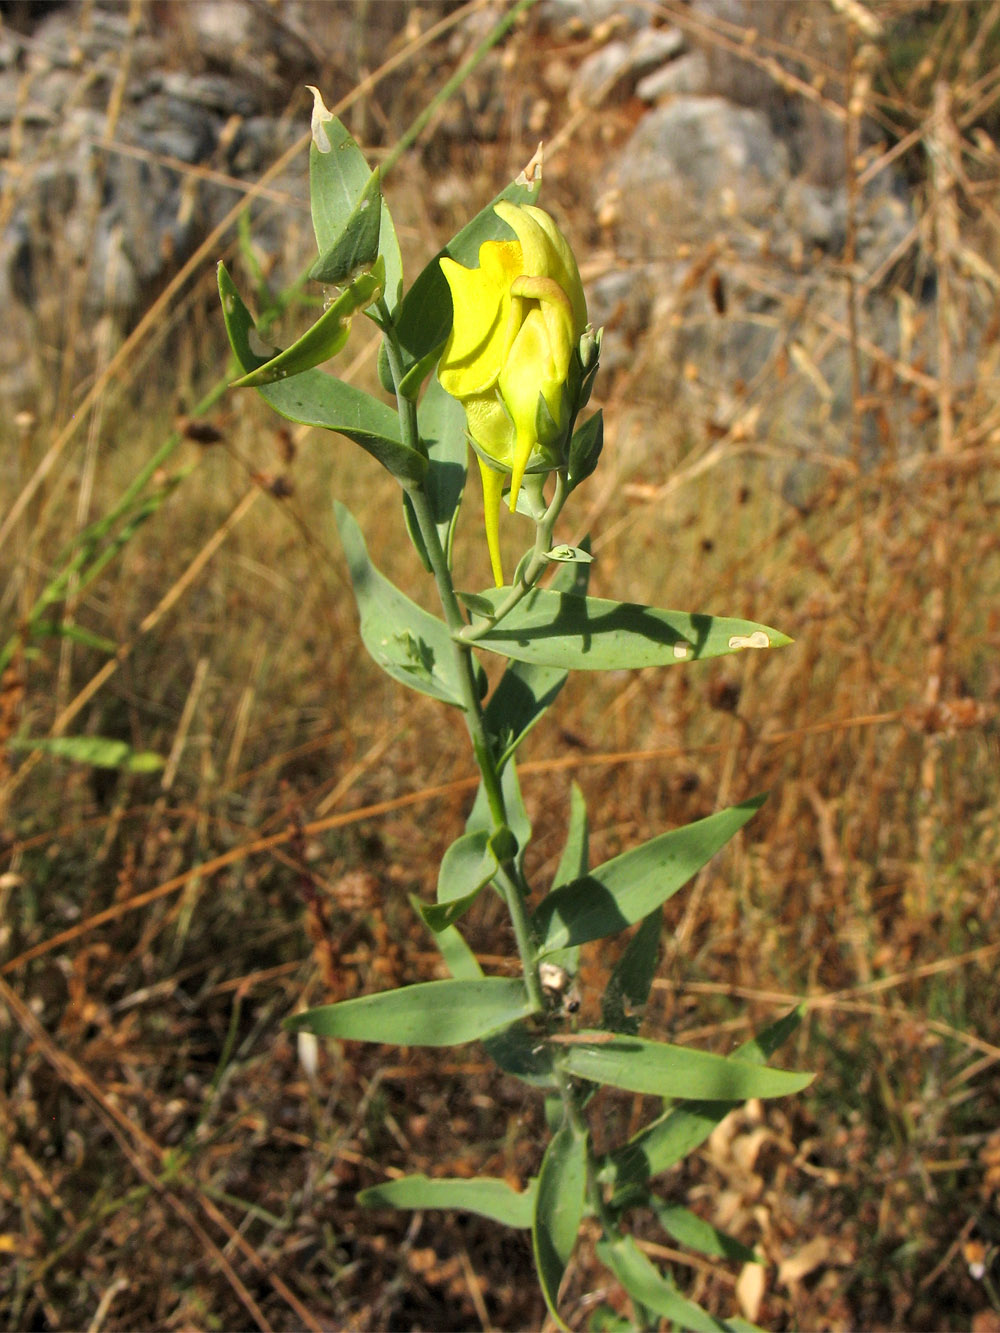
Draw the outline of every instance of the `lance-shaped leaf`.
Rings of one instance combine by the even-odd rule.
[[[766,796],[759,796],[696,822],[661,835],[597,867],[588,874],[551,892],[539,905],[532,921],[543,952],[610,936],[643,919],[681,888],[759,809]]]
[[[606,1031],[574,1033],[574,1043],[565,1046],[564,1063],[567,1070],[579,1077],[638,1093],[680,1099],[707,1099],[743,1102],[749,1099],[782,1096],[800,1091],[812,1082],[815,1075],[771,1068],[690,1048],[622,1036],[608,1041]]]
[[[311,276],[341,271],[341,277],[321,277],[325,282],[339,282],[350,275],[351,248],[357,246],[359,255],[354,264],[372,262],[360,257],[370,245],[375,220],[366,215],[378,196],[380,203],[377,244],[386,266],[385,295],[391,311],[398,305],[402,280],[402,266],[398,242],[388,207],[379,192],[378,174],[373,172],[356,142],[341,121],[326,109],[317,91],[313,89],[315,103],[313,113],[313,142],[310,148],[310,193],[312,220],[319,254]],[[351,232],[352,222],[360,226],[360,234]]]
[[[654,1176],[675,1165],[706,1140],[714,1129],[739,1101],[693,1101],[672,1108],[636,1135],[607,1159],[601,1168],[600,1179],[617,1187],[620,1192],[626,1193],[635,1185],[642,1186]],[[804,1010],[797,1008],[739,1047],[732,1057],[748,1064],[764,1064],[800,1024]]]
[[[44,752],[58,758],[99,768],[116,769],[138,774],[156,772],[164,766],[165,760],[153,751],[137,751],[120,739],[96,736],[82,736],[39,738],[22,736],[9,739],[6,743],[11,750]]]
[[[420,915],[433,932],[439,932],[452,925],[463,915],[490,881],[498,868],[498,860],[493,848],[493,840],[488,830],[479,829],[462,835],[446,850],[439,871],[437,891],[438,903],[433,905],[420,904]]]
[[[510,763],[505,766],[501,775],[501,785],[509,829],[517,843],[516,861],[519,866],[523,860],[524,851],[531,839],[532,827],[524,801],[515,764]],[[492,834],[494,825],[488,797],[484,784],[480,782],[473,805],[466,822],[466,832],[485,829]]]
[[[557,697],[569,675],[565,670],[511,660],[485,708],[485,721],[487,729],[501,748],[499,767],[504,766]],[[555,591],[585,595],[590,571],[588,565],[576,563],[560,569],[552,580],[551,586]],[[583,538],[582,548],[587,553],[590,538]]]
[[[566,669],[603,670],[652,667],[714,657],[750,648],[782,647],[791,640],[777,630],[749,621],[692,613],[662,610],[643,605],[563,594],[547,589],[535,589],[498,623],[477,639],[477,645],[517,660]],[[507,588],[486,589],[479,597],[495,611],[510,592]]]
[[[554,1136],[545,1152],[539,1172],[532,1232],[535,1261],[545,1302],[559,1328],[567,1329],[557,1310],[558,1291],[576,1241],[584,1210],[587,1164],[587,1138],[566,1122]]]
[[[452,1046],[476,1040],[531,1013],[533,1008],[521,979],[486,977],[476,980],[447,980],[421,983],[316,1008],[287,1019],[286,1026],[295,1031],[308,1030],[318,1036],[415,1046]]]
[[[717,1228],[682,1205],[669,1205],[654,1199],[648,1201],[665,1231],[678,1243],[712,1257],[724,1258],[741,1264],[761,1262],[760,1258],[753,1250]]]
[[[359,270],[373,265],[378,255],[381,221],[381,193],[378,169],[372,171],[341,232],[313,264],[309,274],[312,279],[329,284],[340,285],[353,278]]]
[[[335,356],[348,341],[353,315],[371,304],[382,293],[384,278],[384,263],[379,259],[377,270],[360,276],[330,305],[308,331],[289,347],[233,383],[231,387],[259,387],[300,374],[317,366]]]
[[[516,1229],[530,1229],[534,1215],[537,1178],[529,1180],[524,1190],[519,1192],[502,1180],[494,1178],[431,1178],[421,1174],[415,1174],[368,1188],[358,1194],[357,1200],[364,1207],[393,1207],[403,1209],[455,1209],[473,1212]]]
[[[427,454],[428,464],[424,487],[448,564],[451,568],[453,538],[466,478],[468,449],[464,409],[459,401],[444,391],[438,380],[433,378],[419,404],[419,429],[421,442]],[[429,572],[431,567],[409,495],[404,492],[404,511],[409,534]]]
[[[529,1021],[516,1023],[483,1039],[483,1047],[500,1069],[534,1087],[550,1089],[556,1086],[556,1079],[552,1049],[541,1040],[538,1026]]]
[[[599,410],[574,431],[570,444],[567,474],[567,479],[570,489],[575,488],[595,470],[603,447],[603,413]]]
[[[631,1236],[621,1236],[612,1241],[601,1241],[596,1247],[599,1258],[615,1275],[625,1289],[641,1307],[669,1320],[675,1326],[696,1333],[735,1333],[736,1325],[715,1318],[678,1292],[672,1281],[661,1273],[643,1253]]]
[[[273,409],[289,420],[338,432],[358,443],[404,485],[420,483],[427,471],[427,461],[422,454],[401,442],[398,415],[385,404],[356,388],[314,367],[292,377],[261,386],[258,391]],[[271,359],[269,355],[261,355],[251,346],[251,334],[255,333],[251,316],[224,266],[219,264],[218,281],[227,333],[238,364],[245,373],[253,372]]]
[[[641,1013],[647,1002],[657,964],[662,921],[662,907],[658,907],[644,919],[616,964],[602,998],[602,1025],[605,1029],[629,1035],[637,1035],[641,1022]]]
[[[553,881],[554,889],[578,880],[587,874],[589,866],[589,822],[584,795],[575,780],[571,786],[570,813],[566,840]],[[547,954],[547,961],[565,970],[573,978],[579,971],[579,945],[554,950]]]
[[[450,926],[439,932],[430,932],[448,970],[455,979],[474,980],[483,976],[483,972],[471,948],[456,927]],[[410,894],[409,899],[413,909],[419,916],[423,905],[417,896]]]
[[[454,677],[454,655],[446,625],[410,600],[375,568],[370,559],[360,528],[345,506],[335,501],[335,515],[345,552],[360,616],[361,637],[371,656],[388,675],[413,689],[450,704],[461,706],[461,691]]]
[[[478,267],[479,248],[484,241],[511,239],[511,231],[493,211],[494,204],[503,199],[520,205],[536,203],[540,186],[540,182],[530,187],[514,183],[508,186],[459,232],[420,273],[405,296],[394,321],[402,353],[404,371],[401,389],[405,396],[415,398],[422,382],[437,361],[451,328],[453,314],[450,289],[440,268],[439,259],[446,256],[467,267]],[[387,361],[383,352],[379,359],[379,373],[384,387],[393,392]]]

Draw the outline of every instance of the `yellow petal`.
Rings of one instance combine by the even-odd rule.
[[[521,247],[515,242],[485,242],[480,248],[480,268],[468,269],[445,256],[438,262],[451,290],[454,314],[452,328],[439,367],[439,378],[446,391],[459,398],[484,392],[494,384],[500,368],[510,303],[510,285],[522,268]]]
[[[520,243],[524,257],[523,273],[533,276],[544,276],[554,278],[566,294],[571,304],[576,337],[580,336],[587,324],[586,301],[575,258],[567,241],[549,214],[533,205],[519,206],[503,200],[494,205],[494,210],[514,232]]]
[[[480,469],[484,496],[486,538],[496,587],[502,587],[504,583],[500,552],[499,529],[499,513],[504,481],[504,475],[490,467],[484,460],[477,455]]]

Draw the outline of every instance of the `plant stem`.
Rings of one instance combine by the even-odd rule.
[[[458,601],[428,495],[422,484],[407,489],[435,581],[445,620],[450,631],[462,701],[463,714],[489,805],[495,832],[510,827],[497,759],[487,733],[480,695],[477,663],[470,646],[459,637],[468,624]],[[544,1010],[545,1001],[538,973],[537,953],[526,908],[526,885],[513,857],[501,862],[496,879],[511,919],[529,998],[538,1011]],[[397,402],[403,444],[422,452],[415,403],[401,394],[397,389]],[[402,379],[402,362],[387,308],[382,303],[386,352],[394,384],[398,386]]]
[[[477,625],[465,625],[458,637],[463,643],[473,643],[491,630],[507,615],[512,611],[535,586],[548,564],[546,556],[552,545],[552,534],[556,521],[568,495],[565,472],[561,468],[555,472],[556,480],[553,498],[544,515],[536,524],[536,536],[530,557],[518,575],[517,580],[506,597],[488,619]]]

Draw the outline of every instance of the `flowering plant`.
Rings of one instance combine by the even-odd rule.
[[[394,679],[461,712],[480,777],[463,834],[442,854],[435,902],[413,901],[439,950],[444,977],[309,1010],[287,1020],[292,1029],[332,1038],[436,1047],[480,1041],[501,1069],[544,1094],[553,1137],[520,1191],[501,1179],[411,1176],[373,1185],[360,1196],[370,1206],[468,1209],[530,1232],[542,1294],[560,1328],[559,1292],[585,1216],[598,1228],[597,1254],[628,1292],[639,1328],[661,1317],[694,1330],[727,1328],[679,1292],[669,1272],[654,1265],[632,1236],[631,1213],[649,1208],[673,1240],[716,1254],[755,1256],[677,1203],[667,1205],[650,1182],[702,1142],[730,1109],[748,1099],[783,1095],[805,1087],[811,1076],[767,1067],[766,1061],[798,1021],[792,1013],[727,1057],[639,1037],[640,1016],[654,978],[664,904],[754,815],[764,797],[751,798],[591,867],[585,802],[574,786],[562,858],[548,887],[539,894],[525,873],[524,852],[533,832],[517,779],[516,753],[530,730],[555,701],[570,671],[674,665],[789,642],[779,631],[750,622],[588,597],[589,551],[554,541],[555,524],[570,494],[594,471],[604,442],[601,413],[577,424],[596,373],[601,337],[590,332],[577,264],[560,229],[537,205],[540,180],[523,175],[458,233],[404,293],[399,248],[379,176],[317,94],[310,162],[312,216],[319,254],[311,274],[340,290],[323,314],[291,347],[262,356],[250,313],[221,264],[219,295],[242,386],[255,388],[283,416],[337,433],[361,446],[399,482],[407,531],[438,592],[440,617],[421,608],[373,566],[357,521],[338,503],[336,515],[360,615],[360,633],[374,661]],[[484,482],[488,544],[496,587],[459,593],[453,578],[456,526],[470,443],[478,458]],[[486,975],[459,926],[487,891],[503,900],[517,947],[517,975]],[[372,320],[383,334],[378,373],[395,407],[318,369],[343,347],[351,320],[360,313]],[[624,1143],[599,1154],[590,1131],[587,1102],[601,1083],[651,1097],[656,1106],[647,1124]],[[584,945],[635,928],[610,977],[596,1026],[578,1029],[569,996]],[[515,507],[534,524],[534,540],[505,585],[499,553],[499,506],[505,484]],[[501,656],[508,664],[488,699],[479,651]]]
[[[585,372],[596,369],[598,345],[592,337],[581,343],[588,328],[585,298],[575,258],[553,219],[539,207],[500,201],[493,210],[514,232],[515,241],[485,241],[480,248],[478,269],[470,269],[445,256],[439,262],[452,294],[454,321],[438,367],[439,382],[465,408],[469,440],[478,457],[483,483],[489,553],[497,586],[503,586],[497,515],[505,477],[510,476],[510,510],[514,511],[526,470],[545,472],[566,464],[570,435],[580,404]]]

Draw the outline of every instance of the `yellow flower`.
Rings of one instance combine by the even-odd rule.
[[[479,269],[469,269],[446,257],[439,261],[453,299],[453,326],[437,371],[441,385],[465,407],[469,435],[480,462],[486,506],[487,537],[494,576],[499,587],[503,581],[499,553],[498,513],[505,477],[510,474],[510,508],[513,513],[525,472],[550,470],[565,462],[564,451],[580,382],[577,347],[587,324],[586,303],[574,255],[552,218],[540,208],[501,201],[494,210],[515,234],[515,241],[485,241],[479,251]]]

